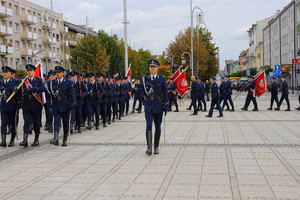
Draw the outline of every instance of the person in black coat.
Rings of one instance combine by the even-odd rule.
[[[219,111],[219,116],[217,117],[223,117],[222,109],[221,108],[219,98],[219,91],[218,91],[219,89],[217,83],[215,82],[216,78],[213,76],[211,76],[210,80],[212,84],[211,85],[211,100],[212,98],[210,110],[208,115],[205,116],[208,117],[212,117],[214,108],[216,105]]]
[[[280,107],[284,99],[285,101],[286,99],[287,105],[287,109],[284,111],[290,111],[290,104],[288,94],[289,96],[288,86],[288,82],[287,84],[286,77],[284,76],[281,77],[282,85],[282,86],[280,90],[278,91],[282,91],[282,94],[278,107],[274,109],[276,110],[280,110]]]
[[[271,93],[271,102],[270,107],[266,110],[272,110],[273,104],[275,99],[277,106],[277,108],[279,104],[278,97],[278,85],[276,81],[276,78],[274,77],[273,76],[271,80],[272,82],[271,86],[269,90]]]
[[[197,107],[197,102],[196,104],[199,94],[199,85],[194,76],[192,76],[191,79],[192,82],[190,92],[191,90],[191,94],[192,104],[194,110],[193,114],[190,115],[196,115],[198,114],[197,110],[198,112]]]

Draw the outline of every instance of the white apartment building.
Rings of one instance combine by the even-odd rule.
[[[260,63],[256,63],[257,57],[262,55],[258,54],[256,51],[257,47],[263,42],[263,30],[266,25],[267,27],[268,22],[274,18],[274,16],[272,16],[270,17],[260,21],[257,21],[255,25],[254,23],[251,28],[248,30],[249,42],[249,60],[250,68],[259,68],[263,66],[256,66]]]
[[[292,59],[296,58],[295,43],[295,3],[296,2],[292,1],[265,27],[263,31],[264,41],[264,65],[270,65],[274,69],[274,65],[287,65],[292,64]]]
[[[68,48],[68,41],[64,39],[68,30],[64,25],[63,15],[53,11],[53,55],[52,52],[52,42],[50,32],[50,10],[25,0],[7,0],[1,1],[0,8],[0,16],[1,20],[0,27],[0,47],[1,65],[8,65],[14,68],[23,68],[27,61],[30,63],[35,64],[43,57],[44,68],[51,69],[52,62],[51,64],[52,56],[54,59],[54,65],[65,63],[66,59],[69,59],[69,55],[66,55],[65,52]],[[43,52],[33,57],[31,56],[40,51]]]

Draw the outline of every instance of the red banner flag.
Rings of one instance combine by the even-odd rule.
[[[267,91],[268,91],[266,76],[265,72],[264,72],[256,78],[255,82],[256,88],[256,92],[258,96],[260,96],[266,92]]]
[[[41,77],[42,79],[42,73],[44,72],[41,72],[41,62],[39,62],[36,66],[35,73],[35,77]]]
[[[180,74],[180,70],[181,66],[172,76],[171,78],[173,78],[175,80]],[[171,84],[170,79],[167,81],[168,86],[169,85]]]
[[[175,80],[175,82],[177,89],[178,92],[181,97],[185,95],[184,94],[188,91],[188,85],[186,77],[186,71],[184,70]]]
[[[131,75],[131,66],[130,66],[127,72],[126,77],[130,77]]]

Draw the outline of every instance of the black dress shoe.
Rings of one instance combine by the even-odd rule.
[[[197,113],[193,113],[193,114],[190,115],[192,116],[199,115]]]
[[[290,108],[288,108],[284,111],[290,111]]]
[[[281,108],[276,108],[273,110],[279,111],[280,109]]]
[[[206,115],[206,117],[211,118],[213,116],[210,115]]]
[[[294,109],[299,110],[300,110],[300,106],[297,108]]]
[[[191,110],[191,108],[186,108],[186,110]]]
[[[230,111],[230,109],[228,108],[224,111]]]
[[[255,108],[251,111],[260,111],[256,108]]]
[[[9,142],[8,147],[13,147],[14,145],[14,141],[10,141],[10,144]]]
[[[66,147],[67,145],[67,141],[65,140],[63,140],[62,147]]]
[[[249,111],[248,110],[247,108],[241,108],[241,110],[245,111]]]
[[[115,122],[115,119],[112,119],[112,122]]]
[[[218,115],[220,116],[216,116],[219,118],[223,117],[223,115]]]
[[[234,112],[235,110],[233,107],[230,111],[230,112]]]
[[[177,109],[174,111],[172,112],[179,112],[179,110]]]
[[[35,141],[30,145],[34,147],[35,146],[39,146],[39,141]]]
[[[272,108],[268,108],[267,110],[272,110]]]
[[[207,112],[207,109],[205,109],[200,112]]]

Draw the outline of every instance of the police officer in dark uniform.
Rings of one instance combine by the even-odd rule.
[[[229,76],[230,75],[226,75],[225,78],[225,89],[224,87],[225,91],[225,103],[226,101],[225,105],[227,105],[227,107],[226,111],[231,111],[235,111],[233,102],[231,97],[232,93],[231,79],[230,81]],[[229,104],[230,102],[231,107],[231,110],[229,109]],[[229,100],[229,103],[228,102]],[[224,107],[224,104],[223,105]]]
[[[206,107],[205,94],[205,87],[202,81],[204,80],[200,77],[198,77],[199,90],[198,105],[198,111],[206,112],[207,111]],[[203,107],[204,107],[202,111],[202,105],[203,103]]]
[[[122,103],[122,109],[123,107],[122,112],[122,116],[126,115],[125,114],[126,104],[126,96],[128,88],[127,90],[127,83],[126,85],[125,81],[127,77],[123,77],[122,79],[122,83],[121,84],[124,91],[124,97]]]
[[[4,79],[0,81],[0,90],[1,102],[0,106],[1,114],[1,141],[0,146],[2,147],[6,147],[7,145],[6,141],[7,129],[8,125],[12,126],[10,130],[11,134],[11,139],[9,145],[8,143],[8,147],[10,147],[14,146],[14,141],[16,134],[16,114],[21,105],[21,98],[20,91],[16,91],[19,84],[19,81],[15,79],[11,78],[11,68],[7,66],[3,66],[2,68],[3,76]],[[17,92],[14,96],[10,101],[6,102],[13,92]]]
[[[138,113],[141,113],[142,106],[143,100],[143,87],[141,81],[140,83],[140,78],[136,78],[136,81],[134,91],[134,99],[132,113],[134,113],[135,107],[137,100],[139,101],[138,109]]]
[[[191,90],[192,107],[193,105],[194,110],[193,114],[190,115],[197,115],[198,113],[197,105],[197,101],[199,94],[199,85],[194,76],[192,76],[191,79],[192,82],[190,92]]]
[[[241,110],[247,110],[246,107],[246,106],[250,100],[248,95],[247,95],[243,109],[242,107]],[[250,83],[250,77],[252,76],[248,75],[247,78],[248,81],[247,82],[245,87],[249,85],[248,84]],[[245,92],[247,91],[245,90],[244,90]]]
[[[62,146],[67,146],[67,139],[69,131],[69,129],[70,111],[75,108],[76,104],[76,98],[73,86],[73,82],[65,78],[64,79],[64,75],[65,69],[60,66],[56,66],[55,69],[57,79],[51,81],[50,85],[52,96],[53,94],[53,103],[54,125],[54,139],[50,140],[50,144],[59,145],[58,135],[61,127],[61,120],[63,123],[63,132],[64,130],[63,141]]]
[[[112,89],[111,95],[112,97],[111,96],[112,107],[111,105],[112,109],[112,119],[111,121],[111,116],[108,116],[109,121],[115,122],[115,120],[117,116],[118,104],[117,93],[115,80],[114,76],[110,76],[109,78],[110,80],[109,82]]]
[[[53,97],[51,93],[50,85],[51,81],[56,79],[56,74],[55,70],[50,70],[48,73],[48,81],[47,81],[44,83],[46,90],[45,94],[46,98],[46,108],[47,110],[46,115],[47,123],[48,121],[46,128],[45,126],[45,130],[48,130],[49,133],[53,133],[53,112],[52,108],[53,102]]]
[[[87,100],[87,94],[83,99],[82,114],[82,122],[81,127],[85,127],[86,122],[88,117]],[[83,77],[82,82],[84,87],[87,92],[88,88],[87,89],[88,85],[88,78],[89,74],[84,74]]]
[[[153,59],[148,62],[149,69],[150,71],[150,75],[145,75],[142,80],[143,86],[143,90],[145,98],[145,107],[146,129],[147,150],[146,152],[147,156],[152,154],[152,128],[153,120],[155,125],[154,148],[154,155],[159,153],[158,146],[159,148],[159,142],[161,134],[161,125],[163,114],[163,112],[167,113],[169,105],[167,86],[166,80],[165,76],[157,74],[158,70],[159,62]]]
[[[33,122],[34,131],[35,133],[35,137],[34,141],[31,146],[38,146],[39,144],[39,137],[41,124],[42,110],[42,102],[41,93],[45,91],[45,87],[43,82],[41,78],[37,77],[33,77],[35,76],[35,66],[31,65],[32,64],[27,64],[25,67],[27,71],[27,75],[26,80],[22,87],[23,97],[23,107],[24,129],[24,134],[23,141],[18,145],[25,147],[29,146],[28,145],[28,135],[30,130],[30,126]]]
[[[219,99],[219,95],[218,86],[216,82],[215,83],[216,78],[213,76],[210,77],[210,82],[212,83],[211,86],[211,105],[210,110],[207,116],[206,114],[206,117],[212,117],[214,108],[216,105],[219,111],[219,116],[217,117],[223,117],[222,109],[221,108]]]
[[[178,107],[176,95],[177,91],[176,90],[176,85],[173,78],[170,78],[170,85],[168,86],[169,102],[169,111],[172,111],[172,104],[174,101],[174,104],[176,108],[177,109],[173,112],[179,112]]]
[[[280,110],[280,107],[284,99],[285,100],[286,100],[287,105],[287,109],[284,111],[290,111],[290,104],[288,94],[289,96],[288,86],[288,82],[287,84],[286,78],[287,77],[283,76],[281,78],[282,83],[281,88],[279,91],[282,91],[282,94],[277,108],[274,109],[276,110]]]
[[[95,124],[96,130],[99,130],[100,120],[99,118],[100,114],[100,101],[103,96],[104,92],[100,82],[96,80],[95,79],[95,74],[91,73],[89,75],[89,81],[87,85],[87,92],[88,94],[86,99],[88,114],[88,122],[87,129],[90,130],[91,130],[91,123],[93,114],[95,114]]]
[[[132,91],[132,86],[130,82],[128,81],[128,77],[125,77],[126,91],[125,99],[126,109],[126,115],[128,115],[129,108],[131,96],[130,95]]]
[[[72,111],[71,112],[71,120],[70,133],[73,133],[73,128],[75,123],[75,131],[76,129],[78,133],[81,133],[81,127],[82,119],[81,121],[82,115],[83,100],[87,94],[86,88],[83,83],[80,79],[78,80],[79,75],[77,72],[71,71],[73,72],[69,73],[70,80],[73,81],[73,88],[75,93],[76,99],[76,105]]]
[[[109,110],[107,109],[111,107],[111,100],[109,100],[109,96],[111,95],[111,90],[112,90],[107,78],[106,77],[104,78],[102,74],[101,75],[103,79],[101,83],[101,85],[104,91],[103,96],[101,103],[101,111],[103,127],[107,127],[107,124],[106,126],[108,112],[112,113],[111,112],[111,111],[112,110],[108,111]]]
[[[254,77],[252,76],[248,77],[250,78],[250,82],[249,83],[245,89],[245,91],[249,91],[248,92],[246,103],[245,108],[243,108],[241,109],[247,111],[248,109],[248,107],[251,101],[252,101],[254,105],[254,109],[251,111],[258,111],[258,105],[257,107],[256,97],[255,86]]]
[[[273,77],[271,79],[272,84],[271,82],[271,86],[269,90],[270,92],[271,90],[271,100],[270,107],[266,110],[272,110],[273,105],[274,101],[274,99],[277,105],[277,108],[279,104],[278,97],[278,85],[276,81],[276,79],[277,78]]]
[[[123,105],[124,107],[123,103],[125,100],[124,101],[125,95],[124,85],[121,82],[121,78],[117,77],[116,78],[116,88],[118,104],[118,109],[119,115],[118,119],[121,120],[121,118],[123,110]]]
[[[221,106],[222,102],[223,102],[222,110],[224,109],[225,105],[227,106],[227,110],[229,110],[229,107],[226,101],[225,100],[225,86],[226,82],[223,80],[225,79],[222,75],[221,79],[221,83],[219,87],[220,94],[219,97],[219,102]],[[216,109],[218,109],[217,106]]]

